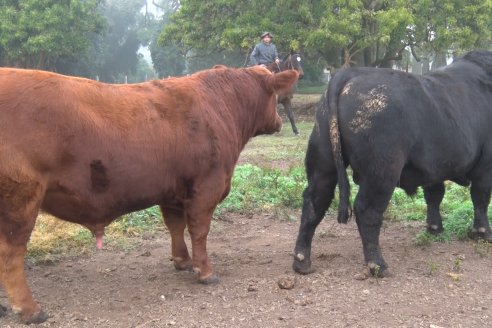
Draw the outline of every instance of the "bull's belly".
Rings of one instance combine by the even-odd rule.
[[[91,197],[79,194],[68,194],[57,191],[48,191],[45,195],[41,207],[42,210],[54,216],[64,220],[85,225],[86,224],[95,224],[104,223],[108,224],[122,215],[147,208],[157,204],[157,200],[151,197],[135,199],[126,199],[122,197],[111,197],[111,195],[91,196]]]
[[[411,165],[406,165],[401,172],[400,179],[398,183],[398,187],[402,188],[409,194],[414,194],[419,186],[423,186],[430,185],[448,180],[454,181],[465,186],[468,182],[466,176],[467,170],[460,166],[451,166],[447,169],[420,169]]]

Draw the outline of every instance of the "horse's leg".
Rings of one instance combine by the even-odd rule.
[[[432,185],[423,187],[424,192],[424,196],[427,206],[427,231],[432,234],[437,234],[442,233],[443,229],[442,220],[440,213],[440,205],[444,197],[445,191],[444,183],[440,182]]]
[[[25,323],[40,323],[45,321],[48,317],[33,298],[31,291],[28,286],[24,270],[24,258],[26,254],[27,245],[37,217],[43,193],[43,188],[40,183],[27,179],[20,181],[12,179],[0,173],[0,283],[4,287],[13,311],[19,314]]]
[[[295,122],[294,116],[292,110],[292,105],[291,103],[292,95],[288,95],[283,98],[280,102],[283,106],[285,112],[291,124],[292,129],[295,135],[299,135],[299,132]]]
[[[184,237],[184,231],[187,224],[186,219],[182,210],[167,208],[165,206],[161,206],[161,211],[163,215],[165,223],[170,233],[171,237],[171,244],[172,256],[175,268],[178,270],[192,270],[192,262],[188,252]]]

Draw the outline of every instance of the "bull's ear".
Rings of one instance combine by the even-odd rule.
[[[214,69],[225,69],[228,67],[226,66],[221,64],[217,64],[212,67]]]
[[[297,71],[293,70],[289,70],[271,75],[267,77],[267,84],[270,91],[276,93],[277,95],[281,95],[286,94],[291,92],[297,80],[299,75]]]

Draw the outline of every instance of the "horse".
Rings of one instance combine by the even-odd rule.
[[[299,74],[299,79],[301,79],[304,75],[301,56],[297,53],[290,53],[284,57],[279,64],[274,62],[268,65],[267,67],[271,72],[276,73],[287,70],[296,70]],[[295,123],[294,115],[293,115],[291,102],[292,100],[294,91],[287,94],[278,96],[278,104],[282,104],[288,118],[291,124],[293,132],[296,136],[300,134]]]

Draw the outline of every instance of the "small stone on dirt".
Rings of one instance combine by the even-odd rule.
[[[258,290],[257,283],[254,281],[250,281],[248,284],[247,291],[249,292],[253,292]]]
[[[282,289],[286,289],[289,290],[294,288],[296,283],[296,281],[295,277],[289,276],[285,276],[287,277],[281,277],[277,282],[278,286]]]

